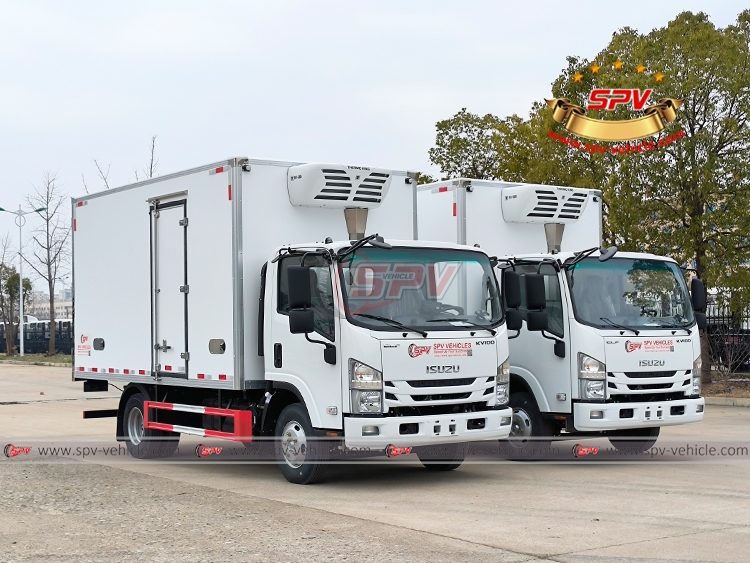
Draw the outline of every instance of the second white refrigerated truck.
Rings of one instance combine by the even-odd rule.
[[[705,295],[701,281],[693,278],[692,299],[681,268],[672,258],[602,249],[602,210],[601,191],[576,188],[467,179],[457,179],[414,186],[418,219],[414,237],[475,245],[505,259],[505,265],[522,277],[541,275],[538,295],[530,295],[524,283],[519,310],[531,329],[510,341],[511,379],[511,405],[514,410],[511,443],[522,457],[545,448],[550,436],[607,435],[614,446],[638,452],[654,444],[662,426],[696,422],[703,419],[704,400],[700,395],[701,356],[698,325],[705,322]]]
[[[75,340],[74,379],[84,381],[85,391],[106,390],[108,381],[126,383],[117,412],[117,434],[134,457],[153,457],[174,452],[180,433],[248,442],[268,437],[274,440],[278,462],[287,480],[306,484],[319,478],[328,457],[348,448],[392,455],[413,450],[428,468],[455,469],[464,459],[467,442],[508,437],[510,430],[508,342],[504,309],[493,265],[485,251],[452,243],[413,241],[412,178],[406,173],[367,167],[232,159],[73,199],[73,256]]]

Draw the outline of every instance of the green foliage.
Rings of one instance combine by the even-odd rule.
[[[436,147],[430,150],[430,159],[451,177],[462,176],[602,189],[605,219],[604,232],[605,244],[617,244],[622,250],[643,251],[672,256],[682,264],[695,268],[708,286],[729,289],[736,302],[750,302],[750,129],[750,9],[739,14],[736,23],[721,30],[712,24],[706,14],[683,12],[666,25],[643,35],[628,27],[614,33],[609,44],[591,59],[568,56],[568,65],[552,84],[552,97],[565,97],[584,108],[592,88],[653,88],[650,105],[665,97],[684,100],[676,122],[667,125],[659,139],[683,129],[687,136],[670,145],[653,151],[625,155],[579,151],[547,137],[550,130],[566,136],[562,126],[554,121],[546,104],[536,101],[526,119],[513,115],[503,119],[490,115],[479,117],[464,110],[437,125]],[[615,111],[586,111],[589,117],[601,119],[630,119],[642,115],[623,105]],[[636,73],[636,65],[646,66],[645,73]],[[623,62],[620,71],[613,68],[615,61]],[[591,70],[594,63],[601,67],[597,74]],[[656,81],[656,72],[664,75],[663,81]],[[576,73],[583,75],[578,83],[573,78]]]

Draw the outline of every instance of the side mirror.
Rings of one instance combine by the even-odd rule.
[[[694,314],[699,331],[703,331],[706,329],[707,325],[707,318],[705,314],[703,313],[696,312]]]
[[[705,312],[706,304],[705,288],[702,281],[695,276],[691,281],[691,289],[690,287],[692,306],[695,312]]]
[[[287,270],[288,291],[289,299],[289,309],[303,309],[312,306],[311,293],[311,272],[309,267],[299,266],[290,266]]]
[[[521,330],[523,325],[523,320],[521,312],[516,309],[508,309],[506,312],[506,324],[508,330]]]
[[[526,274],[525,279],[527,306],[528,310],[546,309],[546,296],[544,280],[544,276],[540,274]]]
[[[289,321],[290,333],[295,334],[308,334],[314,332],[314,312],[310,309],[293,309],[289,311]]]
[[[521,304],[521,294],[520,275],[509,269],[503,271],[503,289],[506,305],[510,309],[517,309]]]
[[[548,317],[546,311],[527,311],[527,329],[532,332],[543,331],[547,330],[548,326]]]

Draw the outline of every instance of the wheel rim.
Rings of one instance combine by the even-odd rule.
[[[509,437],[510,444],[518,448],[524,448],[529,442],[533,430],[531,420],[527,412],[520,408],[518,409],[514,409],[511,424],[511,429]]]
[[[143,441],[144,432],[143,415],[140,409],[136,408],[132,408],[128,416],[128,424],[127,424],[129,440],[135,445],[139,445]]]
[[[282,453],[287,464],[292,468],[296,469],[302,466],[306,458],[307,450],[307,442],[306,435],[302,426],[298,421],[290,421],[285,426],[282,432],[281,441],[281,447]]]

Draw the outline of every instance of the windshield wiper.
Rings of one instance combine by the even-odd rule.
[[[689,335],[692,332],[685,326],[689,323],[684,323],[678,324],[675,322],[669,323],[665,321],[660,321],[662,326],[659,328],[671,328],[683,330]]]
[[[633,332],[637,337],[639,335],[640,331],[631,327],[630,327],[616,323],[608,318],[602,317],[600,317],[600,320],[604,321],[617,328]]]
[[[414,328],[389,318],[375,315],[359,313],[353,313],[352,316],[358,316],[380,321],[402,329],[417,333],[421,335],[425,338],[429,335],[427,332]]]
[[[476,328],[484,330],[490,332],[492,336],[496,336],[497,331],[491,328],[483,326],[463,318],[457,317],[446,317],[448,318],[436,319],[432,319],[425,321],[430,323],[443,322],[447,321],[448,322],[456,321],[464,323]]]
[[[383,249],[392,249],[391,245],[383,241],[383,239],[376,232],[375,234],[362,238],[355,242],[350,246],[339,250],[338,255],[339,259],[343,258],[369,243],[372,247]]]

